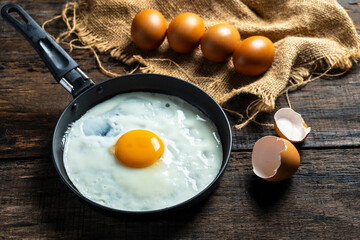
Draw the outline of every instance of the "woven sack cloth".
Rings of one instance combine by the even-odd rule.
[[[249,118],[234,127],[241,128],[259,112],[274,110],[276,97],[292,88],[296,88],[314,79],[312,75],[314,71],[325,73],[333,69],[348,70],[360,55],[360,38],[351,20],[345,10],[334,0],[229,0],[179,0],[175,1],[159,0],[78,0],[80,1],[67,3],[61,16],[69,29],[57,38],[58,42],[67,42],[71,48],[80,46],[75,41],[81,41],[81,47],[92,49],[97,58],[96,52],[107,53],[130,67],[133,71],[164,74],[180,78],[195,84],[210,94],[220,105],[240,94],[251,94],[257,97],[257,101],[252,103]],[[256,35],[263,35],[274,41],[275,55],[272,65],[264,74],[254,77],[246,77],[236,72],[230,59],[227,63],[214,63],[204,58],[199,47],[189,54],[179,54],[170,49],[166,40],[156,51],[147,51],[137,48],[131,40],[130,31],[132,21],[136,14],[146,8],[156,9],[162,13],[169,24],[174,17],[185,12],[193,12],[199,15],[203,20],[206,28],[219,23],[227,23],[237,27],[242,39]],[[111,76],[115,74],[101,67],[105,73]],[[69,40],[72,33],[76,35],[78,39]]]

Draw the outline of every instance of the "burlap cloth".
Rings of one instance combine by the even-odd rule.
[[[66,4],[61,16],[67,25],[69,30],[57,37],[58,42],[70,44],[70,47],[87,48],[95,52],[109,53],[113,57],[130,66],[130,73],[137,71],[165,74],[181,78],[197,85],[207,92],[217,101],[222,104],[237,95],[247,93],[257,96],[258,100],[252,103],[248,118],[243,119],[236,127],[241,128],[260,111],[270,111],[274,110],[277,97],[288,90],[306,84],[314,79],[314,72],[325,73],[332,69],[348,70],[352,65],[352,61],[360,56],[360,38],[351,20],[344,9],[336,1],[328,0],[226,0],[178,0],[174,1],[162,0],[80,0]],[[189,54],[179,54],[170,49],[166,40],[157,51],[147,51],[139,49],[132,43],[130,35],[131,24],[134,17],[138,12],[146,8],[157,9],[162,13],[169,24],[174,17],[181,13],[188,12],[194,12],[201,16],[207,28],[218,23],[228,23],[234,25],[239,31],[242,39],[254,35],[265,35],[275,43],[275,57],[271,67],[262,75],[255,77],[245,77],[235,71],[231,60],[226,63],[214,63],[204,58],[199,48]],[[117,75],[103,68],[99,60],[100,67],[107,75],[112,76]],[[73,32],[78,39],[69,38]]]

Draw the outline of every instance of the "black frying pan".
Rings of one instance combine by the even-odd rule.
[[[67,90],[73,95],[74,99],[66,108],[60,117],[55,128],[52,144],[52,153],[55,166],[61,178],[68,187],[79,197],[92,205],[113,213],[128,213],[137,214],[166,212],[172,210],[176,210],[188,206],[192,206],[208,196],[215,187],[224,171],[230,156],[232,140],[231,129],[226,115],[216,101],[205,92],[196,86],[180,79],[168,76],[155,74],[138,74],[126,75],[109,79],[95,85],[79,68],[77,63],[19,6],[14,4],[8,4],[3,7],[1,11],[2,16],[28,40],[43,60],[56,80]],[[63,161],[63,137],[70,124],[78,119],[88,110],[94,106],[118,94],[135,91],[145,91],[162,93],[179,97],[192,104],[206,114],[215,124],[217,128],[221,139],[223,150],[223,157],[221,169],[211,184],[197,195],[186,201],[174,206],[164,209],[149,211],[145,211],[136,212],[119,210],[103,206],[91,201],[82,195],[74,186],[69,179],[64,168]],[[15,18],[13,14],[17,14],[23,19],[24,23]]]

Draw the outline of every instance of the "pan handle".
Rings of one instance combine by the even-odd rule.
[[[24,36],[27,41],[31,44],[45,63],[57,82],[59,83],[75,97],[90,87],[94,85],[94,84],[80,69],[75,61],[45,32],[23,8],[16,4],[6,4],[1,10],[2,17]],[[24,22],[18,20],[14,15],[17,14]]]

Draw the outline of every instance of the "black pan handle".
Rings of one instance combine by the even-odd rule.
[[[15,4],[6,4],[1,10],[2,17],[12,25],[16,30],[22,34],[25,38],[34,48],[45,63],[56,80],[59,83],[75,97],[88,88],[94,85],[94,84],[80,69],[75,61],[45,32],[23,8]],[[19,15],[25,23],[21,22],[10,13]]]

